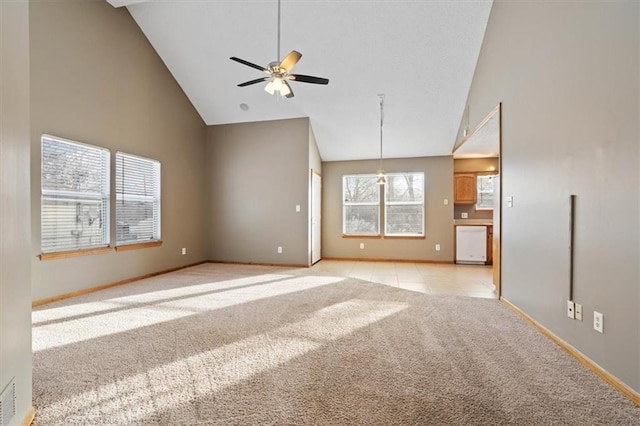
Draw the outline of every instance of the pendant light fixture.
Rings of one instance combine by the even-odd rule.
[[[379,94],[380,114],[380,158],[379,169],[377,173],[377,184],[382,185],[386,185],[386,176],[385,172],[382,167],[383,157],[383,114],[384,102],[385,94]]]

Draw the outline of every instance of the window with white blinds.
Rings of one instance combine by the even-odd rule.
[[[116,152],[116,245],[123,245],[160,240],[160,163],[157,161],[120,152]]]
[[[404,173],[397,173],[387,174],[387,182],[385,186],[385,235],[392,236],[424,236],[424,173],[418,172],[408,172]]]
[[[110,155],[109,150],[47,135],[42,135],[41,140],[42,163],[41,172],[41,253],[53,253],[109,246],[109,241]]]

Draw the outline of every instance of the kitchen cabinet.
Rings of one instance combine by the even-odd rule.
[[[454,176],[454,204],[476,204],[476,175],[472,173],[456,173]]]

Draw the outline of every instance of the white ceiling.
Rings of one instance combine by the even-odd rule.
[[[391,0],[373,1],[351,0],[282,0],[281,39],[281,57],[294,49],[304,54],[293,72],[329,78],[329,86],[291,82],[295,98],[285,99],[265,93],[263,84],[239,88],[238,83],[265,76],[260,71],[229,60],[232,55],[263,66],[277,59],[277,0],[107,0],[115,6],[126,6],[206,123],[210,125],[302,117],[310,117],[323,161],[379,158],[380,137],[378,93],[385,93],[383,154],[385,158],[451,155],[491,8],[492,0]],[[239,108],[242,103],[249,105],[248,112]]]

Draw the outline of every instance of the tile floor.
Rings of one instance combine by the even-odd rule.
[[[319,273],[328,273],[351,277],[429,294],[446,294],[485,298],[497,298],[492,281],[492,266],[397,262],[359,261],[337,260],[321,260],[310,269]]]

